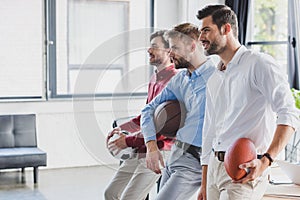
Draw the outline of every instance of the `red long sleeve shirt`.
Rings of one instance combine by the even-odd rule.
[[[173,64],[161,71],[152,75],[150,81],[148,85],[148,95],[146,103],[149,103],[153,98],[159,94],[166,85],[168,82],[177,72]],[[121,129],[132,133],[137,132],[137,133],[133,135],[126,136],[126,142],[127,146],[131,147],[136,148],[138,153],[146,153],[146,147],[145,145],[143,136],[141,132],[138,132],[140,129],[140,121],[141,115],[138,115],[138,116],[127,122],[121,125],[120,126]],[[172,143],[173,145],[173,140],[164,136],[157,134],[157,144],[160,149],[166,150],[170,150]]]

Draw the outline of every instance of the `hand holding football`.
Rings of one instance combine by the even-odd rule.
[[[239,165],[250,161],[256,159],[257,155],[256,154],[256,149],[254,144],[250,139],[246,138],[241,138],[237,140],[228,148],[228,149],[225,154],[224,163],[225,168],[229,176],[234,180],[238,180],[246,176],[247,172],[246,170],[242,169],[239,168]]]

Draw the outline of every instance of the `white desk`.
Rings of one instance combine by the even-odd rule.
[[[300,185],[290,184],[285,184],[291,182],[290,181],[290,180],[284,173],[281,169],[280,167],[273,167],[272,166],[271,171],[270,179],[275,181],[276,182],[283,182],[284,184],[272,185],[274,184],[269,184],[268,188],[263,198],[263,200],[269,200],[274,199],[272,200],[281,199],[287,199],[285,200],[292,199],[296,199],[300,200]],[[299,174],[300,176],[300,171]]]

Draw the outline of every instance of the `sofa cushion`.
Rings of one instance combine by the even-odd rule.
[[[0,169],[17,168],[29,167],[46,166],[46,153],[38,148],[34,147],[23,148],[19,147],[20,148],[1,148],[0,151]]]
[[[37,146],[36,135],[36,119],[34,114],[29,114],[31,115],[14,115],[13,122],[14,120],[14,135],[15,147],[35,147]]]
[[[17,147],[35,147],[37,146],[36,135],[36,122],[35,115],[33,114],[28,114],[26,115],[1,115],[0,118],[0,148]]]
[[[3,115],[5,116],[0,116],[0,148],[14,147],[15,143],[14,139],[13,126],[13,116],[9,115]]]

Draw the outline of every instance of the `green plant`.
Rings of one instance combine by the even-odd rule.
[[[297,108],[300,109],[300,91],[293,88],[291,89],[294,99],[295,99],[295,103]]]

